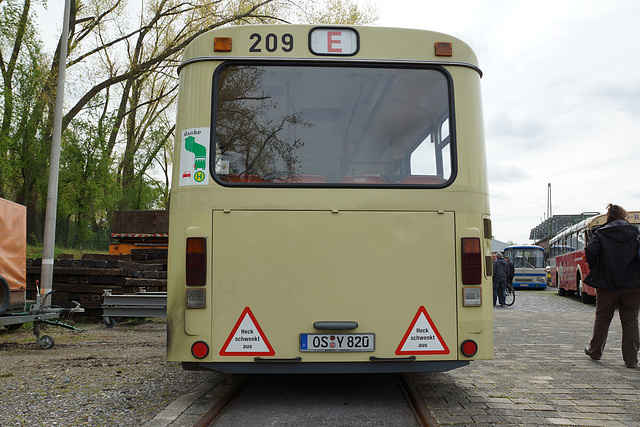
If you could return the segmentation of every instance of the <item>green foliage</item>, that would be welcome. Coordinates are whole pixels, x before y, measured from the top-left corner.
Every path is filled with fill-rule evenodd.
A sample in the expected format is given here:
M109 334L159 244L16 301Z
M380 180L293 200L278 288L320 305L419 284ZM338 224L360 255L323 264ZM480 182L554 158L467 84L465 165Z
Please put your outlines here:
M107 149L107 133L101 120L111 121L103 118L90 116L85 120L79 119L74 121L71 128L65 134L65 141L61 156L59 180L58 217L67 218L67 226L63 228L64 233L59 234L57 241L68 247L85 248L93 238L93 247L104 247L108 241L108 236L97 234L98 230L108 228L107 219L109 214L117 204L120 195L113 171L113 162Z
M0 197L10 198L30 207L36 207L40 198L38 192L40 183L47 175L48 144L43 139L41 133L44 100L47 96L44 86L48 75L46 64L47 60L31 20L29 3L8 2L0 4L0 63L2 74L2 95L0 99L0 107L2 111L2 120L0 136Z
M125 0L85 0L73 3L67 66L66 104L62 138L56 240L57 244L82 250L108 247L110 219L114 210L165 209L168 205L173 143L175 136L175 101L177 94L177 66L184 48L198 35L219 26L258 23L370 24L377 19L377 12L373 6L360 6L356 0L304 0L295 3L288 0L195 0L191 2L144 2L142 8ZM48 180L48 166L59 55L45 56L32 19L31 0L0 0L0 120L0 196L26 205L28 209L28 234L30 243L41 241Z

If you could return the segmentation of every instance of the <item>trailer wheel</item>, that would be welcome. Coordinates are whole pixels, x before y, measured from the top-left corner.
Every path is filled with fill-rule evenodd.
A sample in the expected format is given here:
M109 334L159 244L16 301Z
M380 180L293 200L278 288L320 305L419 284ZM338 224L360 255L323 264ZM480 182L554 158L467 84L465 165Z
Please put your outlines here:
M38 339L38 345L43 349L49 349L53 347L55 343L53 338L48 335L44 335Z
M5 313L9 307L10 301L10 293L9 286L7 282L4 277L0 275L0 315Z
M104 324L106 328L112 329L116 322L114 321L116 320L111 317L105 317L103 321Z

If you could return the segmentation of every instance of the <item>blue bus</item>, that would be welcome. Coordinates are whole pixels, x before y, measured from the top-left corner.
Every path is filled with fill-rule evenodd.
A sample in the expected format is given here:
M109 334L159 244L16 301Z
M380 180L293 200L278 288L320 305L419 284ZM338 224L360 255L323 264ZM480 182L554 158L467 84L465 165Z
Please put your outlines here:
M543 247L532 245L513 245L505 248L503 255L513 263L515 271L513 282L514 289L545 289L547 285L547 275L545 265L545 251Z

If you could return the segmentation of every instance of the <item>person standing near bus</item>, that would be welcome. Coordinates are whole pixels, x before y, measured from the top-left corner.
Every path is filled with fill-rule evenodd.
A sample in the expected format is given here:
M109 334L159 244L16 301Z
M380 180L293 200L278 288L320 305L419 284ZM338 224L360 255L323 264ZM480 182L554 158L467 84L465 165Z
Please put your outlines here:
M515 274L515 270L514 265L510 260L509 257L504 257L508 265L509 269L506 282L512 285Z
M504 259L502 252L496 252L496 259L493 264L493 303L495 307L497 300L501 307L505 307L506 293L506 283L509 272L509 265Z
M610 323L617 307L622 326L622 351L625 365L630 368L636 368L638 363L638 353L640 345L640 337L638 323L638 316L640 305L640 269L637 263L638 241L638 229L626 221L627 213L622 207L610 203L607 207L607 221L603 227L598 229L586 248L585 252L590 271L583 282L596 288L596 310L593 333L590 343L585 349L585 353L594 360L600 360L605 346Z

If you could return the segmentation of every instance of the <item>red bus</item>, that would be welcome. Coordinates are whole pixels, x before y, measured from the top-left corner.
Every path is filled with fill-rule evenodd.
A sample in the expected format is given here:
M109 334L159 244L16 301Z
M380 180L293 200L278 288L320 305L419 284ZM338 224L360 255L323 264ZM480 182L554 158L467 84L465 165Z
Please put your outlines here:
M595 303L595 289L583 283L583 280L590 271L586 261L585 250L587 244L595 231L606 223L606 214L601 214L586 219L570 227L565 228L550 240L549 247L551 286L557 287L559 296L576 295L585 303ZM640 211L628 212L627 222L640 228Z

